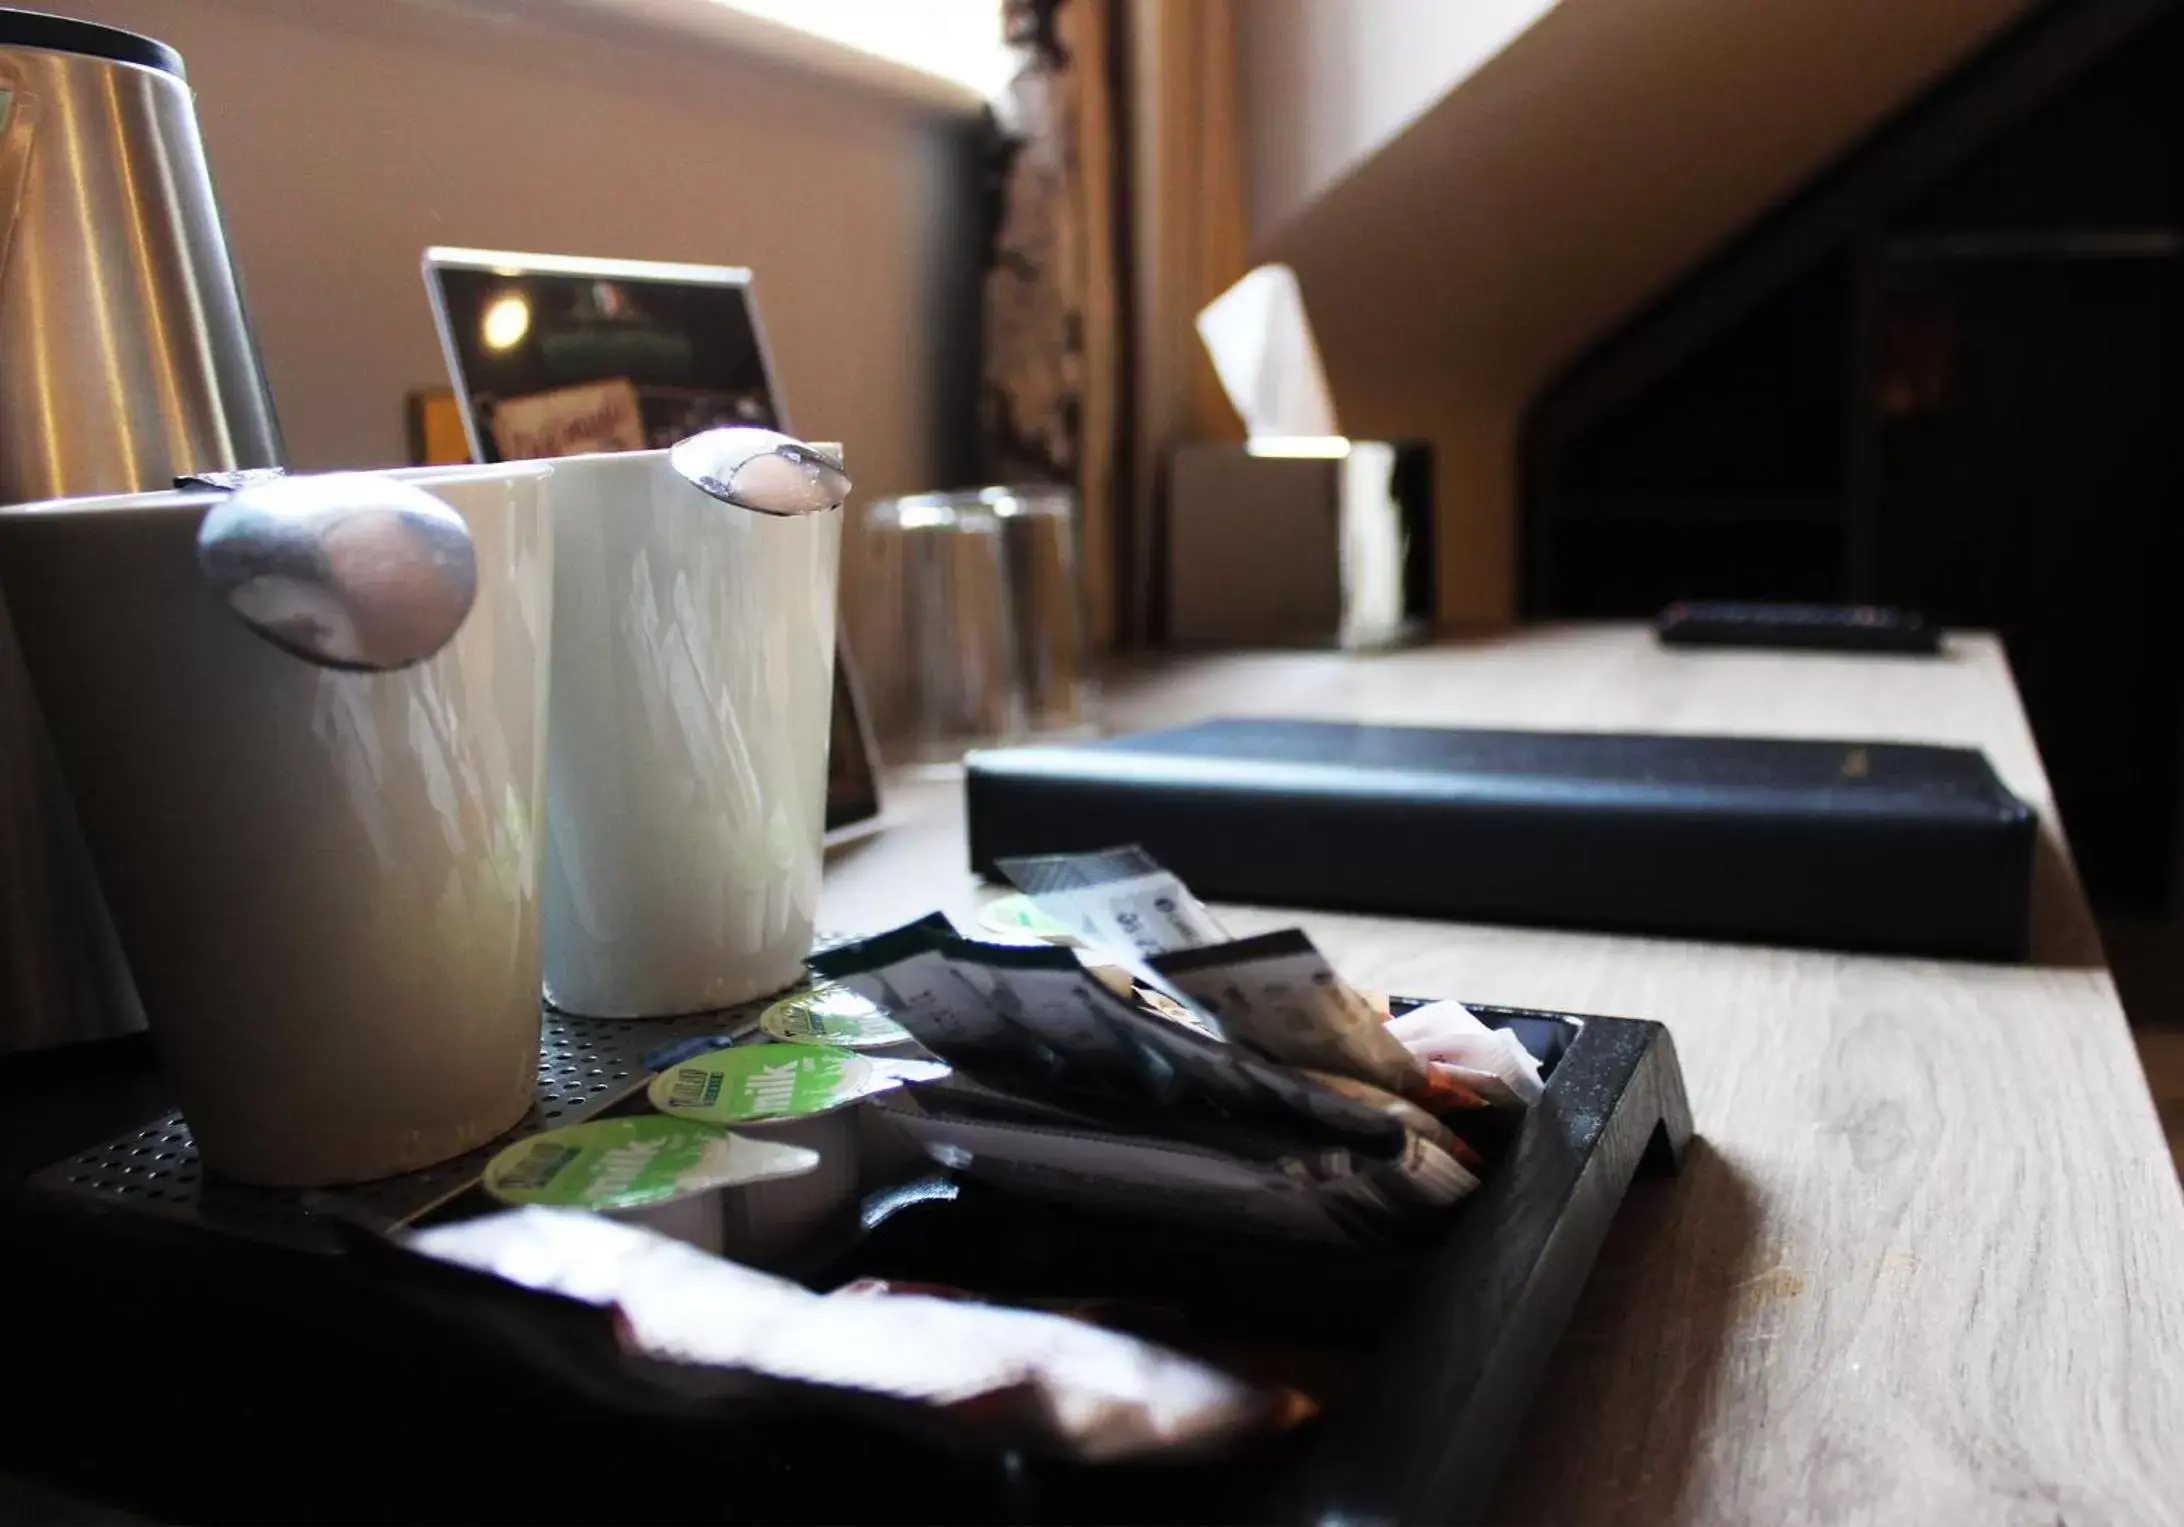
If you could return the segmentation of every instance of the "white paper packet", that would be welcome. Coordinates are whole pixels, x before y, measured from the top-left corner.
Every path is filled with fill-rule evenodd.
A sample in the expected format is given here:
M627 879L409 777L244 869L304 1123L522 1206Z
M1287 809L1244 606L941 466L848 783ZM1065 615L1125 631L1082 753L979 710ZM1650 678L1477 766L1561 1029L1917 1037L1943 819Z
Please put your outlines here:
M1228 941L1228 934L1188 887L1136 845L1086 853L1002 858L996 867L1044 913L1072 935L1097 948L1119 954L1154 955Z
M910 1294L824 1296L646 1230L578 1211L531 1207L416 1232L407 1243L422 1254L619 1312L633 1348L657 1360L940 1407L983 1401L1009 1406L1013 1426L1032 1428L1052 1450L1091 1462L1211 1448L1266 1427L1278 1397L1169 1349L1059 1315Z
M1494 1106L1527 1109L1538 1102L1545 1089L1537 1061L1512 1031L1491 1029L1457 1001L1441 999L1388 1019L1386 1030L1412 1052L1471 1087Z

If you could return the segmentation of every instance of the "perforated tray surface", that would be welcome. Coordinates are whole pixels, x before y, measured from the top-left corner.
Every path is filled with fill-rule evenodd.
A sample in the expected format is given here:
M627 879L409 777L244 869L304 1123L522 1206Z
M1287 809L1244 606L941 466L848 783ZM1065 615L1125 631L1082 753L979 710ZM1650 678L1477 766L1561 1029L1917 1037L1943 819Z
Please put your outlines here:
M716 1033L739 1038L751 1031L771 997L736 1007L675 1018L632 1020L590 1019L543 1008L536 1101L518 1126L471 1152L416 1172L330 1190L304 1191L258 1188L224 1179L203 1170L187 1120L176 1110L41 1170L30 1179L35 1188L300 1248L331 1250L338 1244L325 1218L330 1213L388 1228L416 1219L471 1187L493 1155L518 1139L592 1116L632 1095L651 1078L642 1058L674 1040ZM821 936L817 948L841 941Z

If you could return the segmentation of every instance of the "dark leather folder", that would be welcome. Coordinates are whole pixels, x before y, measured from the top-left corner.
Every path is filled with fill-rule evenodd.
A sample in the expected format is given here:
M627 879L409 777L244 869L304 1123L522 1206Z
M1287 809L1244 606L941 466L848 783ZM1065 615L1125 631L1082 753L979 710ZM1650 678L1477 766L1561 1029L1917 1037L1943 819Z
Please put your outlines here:
M1130 737L972 753L965 766L972 867L990 875L997 857L1141 844L1207 899L1997 959L2026 953L2036 820L1976 750L1903 744L1587 733L1534 733L1365 726L1282 720L1223 720Z

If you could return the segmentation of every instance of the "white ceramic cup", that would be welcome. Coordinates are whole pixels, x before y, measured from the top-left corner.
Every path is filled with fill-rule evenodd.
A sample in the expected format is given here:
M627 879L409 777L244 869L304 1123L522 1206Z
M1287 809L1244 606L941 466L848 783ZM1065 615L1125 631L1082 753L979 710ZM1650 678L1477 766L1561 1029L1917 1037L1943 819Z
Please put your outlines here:
M206 1165L243 1181L291 1186L345 1183L421 1168L485 1142L518 1122L534 1097L540 1016L537 868L541 852L552 535L543 505L546 468L518 465L399 471L461 514L477 550L476 602L454 638L429 660L395 673L332 672L278 649L243 625L199 574L196 530L219 493L187 492L61 501L0 509L0 582L154 1034Z
M544 939L546 999L563 1011L603 1017L665 1016L722 1008L781 989L797 980L810 947L821 873L841 511L777 518L719 503L674 473L664 451L557 458L550 490L557 545Z

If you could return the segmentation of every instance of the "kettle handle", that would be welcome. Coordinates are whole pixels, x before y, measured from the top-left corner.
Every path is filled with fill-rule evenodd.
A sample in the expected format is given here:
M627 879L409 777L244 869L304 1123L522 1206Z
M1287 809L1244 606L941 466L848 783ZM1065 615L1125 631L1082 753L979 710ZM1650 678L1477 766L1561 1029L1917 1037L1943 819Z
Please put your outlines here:
M40 111L38 97L21 91L6 76L0 76L0 278L4 278L21 202L27 182Z

